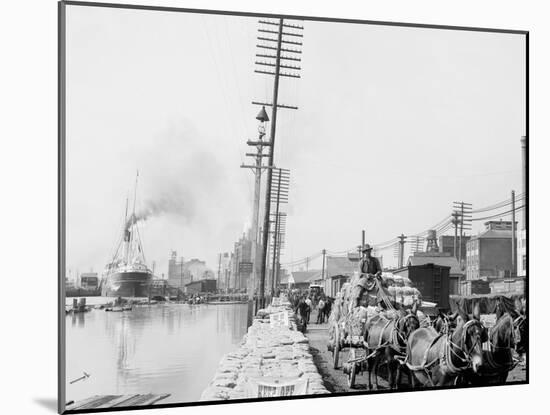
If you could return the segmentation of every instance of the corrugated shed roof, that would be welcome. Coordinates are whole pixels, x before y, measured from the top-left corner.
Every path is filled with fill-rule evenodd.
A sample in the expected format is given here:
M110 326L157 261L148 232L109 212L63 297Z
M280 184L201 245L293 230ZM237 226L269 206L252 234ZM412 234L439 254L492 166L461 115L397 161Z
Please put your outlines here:
M446 266L450 267L450 274L459 274L463 273L460 268L459 263L455 257L449 256L450 257L442 256L411 256L408 261L408 265L417 266L432 263L436 265Z

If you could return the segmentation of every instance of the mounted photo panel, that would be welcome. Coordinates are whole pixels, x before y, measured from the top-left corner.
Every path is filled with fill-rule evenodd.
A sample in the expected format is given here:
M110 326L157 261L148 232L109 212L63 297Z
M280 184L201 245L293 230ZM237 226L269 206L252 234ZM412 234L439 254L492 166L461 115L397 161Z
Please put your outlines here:
M463 388L528 383L528 169L527 88L528 32L491 28L471 28L298 16L63 1L59 3L59 413L73 413L311 398L407 391Z

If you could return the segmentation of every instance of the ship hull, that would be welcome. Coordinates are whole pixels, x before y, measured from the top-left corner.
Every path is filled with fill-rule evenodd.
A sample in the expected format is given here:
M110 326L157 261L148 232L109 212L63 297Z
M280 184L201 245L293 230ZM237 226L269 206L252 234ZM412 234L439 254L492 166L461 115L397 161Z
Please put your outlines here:
M107 277L102 288L102 295L109 297L148 297L152 278L152 274L148 272L131 272L114 272Z

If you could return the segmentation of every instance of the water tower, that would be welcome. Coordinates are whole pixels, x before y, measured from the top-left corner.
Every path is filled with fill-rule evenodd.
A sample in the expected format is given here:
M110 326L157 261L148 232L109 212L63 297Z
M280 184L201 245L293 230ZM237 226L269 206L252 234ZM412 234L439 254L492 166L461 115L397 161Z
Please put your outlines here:
M426 252L439 252L439 248L438 246L436 230L428 230L427 237L427 243Z

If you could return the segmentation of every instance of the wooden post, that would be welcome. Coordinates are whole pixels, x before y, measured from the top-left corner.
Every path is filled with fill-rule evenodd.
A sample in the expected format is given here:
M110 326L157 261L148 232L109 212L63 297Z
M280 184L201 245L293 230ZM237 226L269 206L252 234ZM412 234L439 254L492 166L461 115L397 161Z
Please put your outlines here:
M279 77L280 73L281 51L283 28L283 19L279 18L276 54L276 59L274 71L273 101L270 131L270 149L268 166L273 166L274 160L274 155L276 132L276 127L278 103ZM265 300L265 287L267 259L267 250L269 239L269 226L271 202L272 169L268 169L267 176L265 204L264 218L263 251L261 274L259 290L260 306L263 308Z
M404 265L404 248L406 237L404 234L400 234L402 235L398 236L399 242L399 249L398 256L399 254L398 261L398 268L402 268Z
M279 173L278 174L277 193L276 202L276 207L274 229L274 238L272 269L271 293L271 297L273 297L275 290L276 268L277 265L276 262L278 248L277 243L278 243L279 213L280 201L281 183L282 173L281 169L278 169Z
M324 282L325 278L325 263L326 251L324 248L322 251L323 256L322 267L322 279Z
M517 245L516 236L516 225L515 202L515 191L513 190L511 191L512 211L512 265L511 276L517 275L517 253L516 249Z

